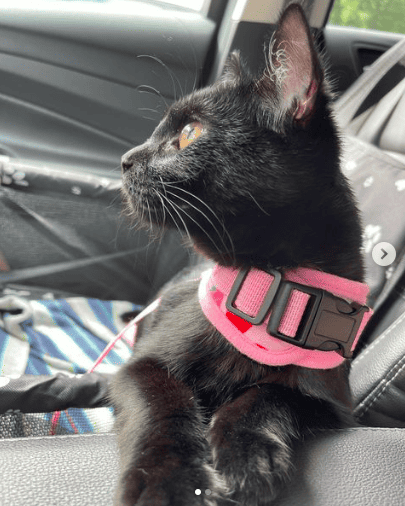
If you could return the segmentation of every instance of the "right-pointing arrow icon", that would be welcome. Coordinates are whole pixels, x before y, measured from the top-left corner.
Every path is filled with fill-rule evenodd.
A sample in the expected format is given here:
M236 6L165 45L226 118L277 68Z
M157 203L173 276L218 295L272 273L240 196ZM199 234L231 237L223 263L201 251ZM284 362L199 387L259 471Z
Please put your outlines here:
M395 249L393 245L387 242L380 242L373 247L372 253L372 257L374 261L377 265L385 267L391 265L394 261L396 257L396 253Z

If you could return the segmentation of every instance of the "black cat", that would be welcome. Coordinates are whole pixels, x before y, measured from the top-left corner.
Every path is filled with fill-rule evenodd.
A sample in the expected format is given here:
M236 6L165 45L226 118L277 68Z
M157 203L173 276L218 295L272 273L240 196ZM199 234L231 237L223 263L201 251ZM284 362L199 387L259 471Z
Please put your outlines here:
M283 13L269 48L267 69L257 79L248 72L237 53L232 54L219 81L174 103L148 141L125 154L122 161L124 197L136 220L155 227L178 227L185 232L196 249L227 273L236 273L233 280L234 293L228 296L225 319L237 328L242 346L248 331L269 322L269 312L282 312L300 285L288 285L297 272L325 273L343 278L357 287L363 279L360 221L351 191L339 167L339 139L331 114L327 82L301 7L293 4ZM285 343L283 336L273 338L276 348L275 363L260 354L268 351L262 341L251 338L242 351L214 327L203 308L204 288L198 275L181 274L161 291L159 307L143 321L132 359L120 370L113 385L112 398L117 410L117 427L120 455L120 473L115 505L157 506L232 505L253 506L270 505L292 474L294 443L321 430L353 425L348 377L349 362L340 355L350 356L351 345L367 308L325 295L323 300L316 289L309 290L305 310L289 342L307 337L305 348ZM259 323L236 303L243 284L237 273L266 273L276 291L267 286L264 313ZM283 346L305 352L310 361L284 363L279 357ZM312 357L335 357L324 369L312 364ZM316 317L322 340L315 345L316 332L307 330ZM220 306L216 283L206 289ZM329 303L328 311L318 311L319 305ZM285 323L279 314L279 329Z

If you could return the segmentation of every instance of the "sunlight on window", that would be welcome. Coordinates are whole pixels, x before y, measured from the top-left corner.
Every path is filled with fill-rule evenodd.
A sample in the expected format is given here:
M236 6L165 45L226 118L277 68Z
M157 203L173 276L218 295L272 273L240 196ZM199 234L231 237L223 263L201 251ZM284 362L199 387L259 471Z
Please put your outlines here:
M336 25L378 30L390 32L405 33L405 4L404 0L336 0L332 10L329 22Z
M12 4L12 8L43 10L53 10L56 5L59 10L85 12L96 11L102 9L105 11L118 12L123 12L130 7L132 0L35 0L15 0ZM209 5L209 0L157 0L157 2L150 3L150 8L156 7L156 3L168 4L175 5L197 11L201 11ZM5 8L10 6L10 0L0 0L0 7ZM145 4L149 4L148 0L139 0Z
M168 3L195 10L200 11L202 8L205 2L205 0L158 0L163 2L164 3Z

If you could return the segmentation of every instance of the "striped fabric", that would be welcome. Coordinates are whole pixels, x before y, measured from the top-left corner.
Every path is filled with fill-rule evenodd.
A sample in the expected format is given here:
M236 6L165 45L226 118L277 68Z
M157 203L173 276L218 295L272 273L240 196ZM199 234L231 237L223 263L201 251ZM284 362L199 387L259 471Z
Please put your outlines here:
M76 297L67 299L51 300L26 301L18 297L8 297L6 312L0 324L0 370L2 374L53 374L57 372L83 373L88 370L106 346L124 326L120 316L125 312L138 310L142 307L127 302L119 301L105 301ZM123 342L119 342L98 368L98 372L112 372L130 356L130 350ZM29 354L22 353L18 356L10 357L16 359L12 364L7 361L7 348L13 340L18 342L12 348L16 350L20 340L21 350L28 342ZM0 308L6 305L1 303L5 299L0 299Z
M0 374L13 377L23 374L36 375L51 375L61 372L74 375L87 372L107 345L125 326L121 318L123 313L141 310L141 306L122 301L106 301L77 297L53 300L28 300L15 296L0 297L0 307L2 311L0 321ZM113 414L107 407L97 413L104 413L105 419L97 424L91 419L92 415L83 410L75 410L69 421L67 413L63 413L60 421L69 432L73 425L76 433L94 431L95 427L109 425ZM97 368L98 373L112 373L130 357L131 350L121 339Z

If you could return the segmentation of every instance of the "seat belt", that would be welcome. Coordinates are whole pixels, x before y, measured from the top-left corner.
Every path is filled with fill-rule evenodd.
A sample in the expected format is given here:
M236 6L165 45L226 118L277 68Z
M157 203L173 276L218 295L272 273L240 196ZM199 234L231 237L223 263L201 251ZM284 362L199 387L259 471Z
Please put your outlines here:
M38 266L20 269L12 270L8 272L0 272L0 289L6 284L24 281L30 279L59 273L73 269L87 267L94 264L116 259L133 254L145 249L144 247L115 253L92 257L90 258L78 259L70 261L54 263L54 264Z
M399 64L405 67L405 38L397 43L376 60L351 86L342 96L337 99L334 105L335 115L337 122L342 129L346 128L354 117L364 101L379 82L395 64Z
M382 133L394 111L405 94L405 77L388 93L377 103L363 124L354 135L355 136L368 143L378 146ZM347 133L351 133L353 122L346 129Z

